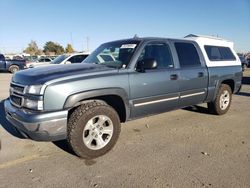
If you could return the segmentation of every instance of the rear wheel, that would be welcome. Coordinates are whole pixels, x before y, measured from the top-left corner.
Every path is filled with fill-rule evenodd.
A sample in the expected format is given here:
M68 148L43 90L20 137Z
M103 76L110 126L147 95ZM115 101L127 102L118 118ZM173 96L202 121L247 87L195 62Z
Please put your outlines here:
M120 132L120 120L118 115L115 110L104 102L98 101L94 101L82 105L75 110L72 114L69 120L68 127L68 142L71 147L76 154L80 157L87 159L95 158L103 155L113 148L118 139Z
M9 72L13 74L21 69L18 68L20 67L16 65L15 65L11 65L9 68Z
M208 105L209 111L214 114L221 115L225 114L229 109L231 104L232 97L232 93L231 89L228 85L224 84L222 84L219 89L218 93L214 101L213 102L209 102Z

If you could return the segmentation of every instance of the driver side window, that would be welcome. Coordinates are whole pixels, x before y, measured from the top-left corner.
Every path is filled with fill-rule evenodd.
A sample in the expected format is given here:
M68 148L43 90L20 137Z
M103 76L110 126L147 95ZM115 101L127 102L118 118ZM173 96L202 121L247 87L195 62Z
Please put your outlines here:
M157 69L169 68L173 68L174 66L172 55L170 49L168 45L164 43L153 43L151 44L147 44L143 50L138 60L139 61L146 59L152 59L156 60L157 64Z

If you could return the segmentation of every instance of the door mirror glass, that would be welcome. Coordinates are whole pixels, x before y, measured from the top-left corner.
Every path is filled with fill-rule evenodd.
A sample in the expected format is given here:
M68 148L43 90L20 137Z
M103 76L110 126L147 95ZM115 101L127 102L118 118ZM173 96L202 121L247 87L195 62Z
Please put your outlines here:
M147 58L149 59L145 59L138 62L137 65L136 70L139 72L145 72L145 70L156 69L157 67L157 63L155 59L153 58Z

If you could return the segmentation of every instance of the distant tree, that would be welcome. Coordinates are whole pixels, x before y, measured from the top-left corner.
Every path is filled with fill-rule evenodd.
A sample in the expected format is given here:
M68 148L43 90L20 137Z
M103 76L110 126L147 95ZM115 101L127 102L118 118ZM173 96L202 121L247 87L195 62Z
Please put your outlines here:
M60 44L50 41L48 41L44 46L44 50L43 50L46 55L52 54L59 55L64 53L64 49Z
M42 50L39 49L37 43L35 41L31 40L31 41L28 45L28 47L22 52L27 53L31 55L41 55L42 54Z
M66 53L73 53L74 51L74 50L71 44L67 44L66 48L65 49Z

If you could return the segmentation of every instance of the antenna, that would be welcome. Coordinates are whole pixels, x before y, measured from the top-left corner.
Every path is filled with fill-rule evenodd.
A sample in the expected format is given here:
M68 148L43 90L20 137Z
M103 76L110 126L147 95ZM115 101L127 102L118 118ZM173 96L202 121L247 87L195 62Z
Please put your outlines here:
M70 32L71 45L73 46L73 41L72 32Z
M137 34L135 34L133 38L135 39L139 38Z
M90 40L88 36L86 39L86 43L87 51L89 51L89 42Z

